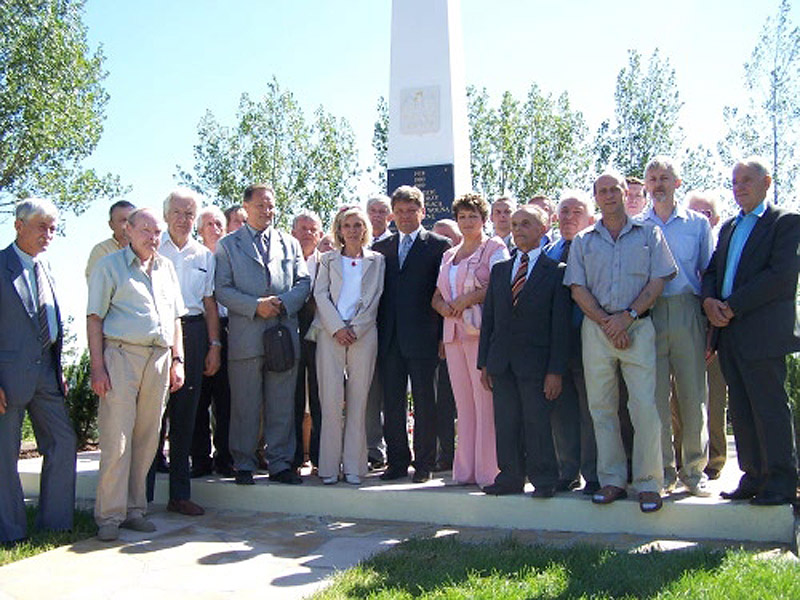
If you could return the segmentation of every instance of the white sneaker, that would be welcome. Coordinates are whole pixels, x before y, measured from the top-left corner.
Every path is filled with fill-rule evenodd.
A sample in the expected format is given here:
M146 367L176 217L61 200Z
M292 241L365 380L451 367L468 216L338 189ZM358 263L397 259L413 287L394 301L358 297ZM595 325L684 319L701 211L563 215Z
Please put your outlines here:
M345 479L348 484L355 485L360 485L361 481L359 476L354 474L345 474Z
M338 476L333 476L329 477L325 477L321 479L324 485L332 485L338 483Z
M704 480L692 485L686 485L685 487L688 493L693 496L706 498L707 497L711 497L712 493L708 486L707 482Z

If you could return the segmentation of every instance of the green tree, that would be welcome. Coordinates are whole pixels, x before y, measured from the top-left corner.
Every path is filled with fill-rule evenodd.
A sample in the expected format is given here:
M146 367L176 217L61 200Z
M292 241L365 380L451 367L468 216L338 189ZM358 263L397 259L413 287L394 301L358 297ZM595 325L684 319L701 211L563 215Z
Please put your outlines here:
M388 104L383 96L378 98L377 109L378 116L375 122L372 140L372 145L374 153L373 158L373 166L367 168L367 172L371 174L371 178L374 185L381 193L385 193L387 186L387 163L388 141L388 131L389 123Z
M0 212L9 213L18 199L34 195L46 196L79 214L93 199L117 197L128 190L121 185L118 177L83 168L82 163L92 153L100 138L108 96L101 84L107 73L103 70L104 57L100 48L92 52L87 43L86 28L82 21L84 0L4 0L0 5Z
M262 98L256 102L245 93L241 97L234 127L221 125L209 110L198 125L198 142L194 148L195 165L192 173L178 166L177 178L184 184L194 188L222 206L241 201L242 190L250 183L263 182L271 184L275 190L279 224L286 226L290 216L301 208L309 208L318 211L323 219L328 222L330 210L339 203L355 200L355 179L359 172L352 129L346 120L335 118L320 108L316 111L314 123L309 124L301 107L290 91L282 89L274 77Z
M678 123L680 110L682 106L676 82L675 72L667 58L662 58L657 48L649 58L646 72L643 68L640 54L634 50L628 51L628 65L618 73L615 94L615 113L613 124L607 120L599 128L595 138L594 147L597 171L601 171L610 163L623 174L642 177L648 160L656 154L675 156L683 142L683 133Z
M701 144L685 148L681 165L682 189L686 191L693 190L709 190L723 187L726 180L720 169L718 160L714 152Z
M495 164L493 159L492 130L493 132L494 111L490 106L489 96L486 88L478 89L473 86L467 86L468 122L470 130L470 145L471 177L473 189L489 198L503 193L504 189L497 189Z
M775 202L795 202L795 192L798 188L798 146L800 142L800 28L793 26L790 17L791 6L789 0L782 0L775 16L768 18L749 60L744 66L744 85L749 97L743 106L726 106L722 112L728 131L717 146L723 162L729 166L738 157L754 154L762 155L772 163L773 175L773 192Z

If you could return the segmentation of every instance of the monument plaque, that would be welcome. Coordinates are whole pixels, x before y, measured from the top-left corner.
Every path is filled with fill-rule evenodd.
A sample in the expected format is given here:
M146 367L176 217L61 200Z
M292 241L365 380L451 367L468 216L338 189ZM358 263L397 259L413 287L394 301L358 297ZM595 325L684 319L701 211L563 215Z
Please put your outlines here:
M422 225L429 230L437 220L444 218L452 218L452 203L455 196L454 191L453 164L444 164L407 168L389 169L387 176L387 194L391 196L392 192L402 185L410 185L418 187L424 193L426 213Z

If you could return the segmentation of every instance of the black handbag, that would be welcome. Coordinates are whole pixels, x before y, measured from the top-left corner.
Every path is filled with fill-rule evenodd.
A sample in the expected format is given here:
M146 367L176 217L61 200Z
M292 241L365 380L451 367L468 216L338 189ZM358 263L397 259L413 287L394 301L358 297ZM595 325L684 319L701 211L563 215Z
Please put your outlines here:
M295 358L294 348L290 329L285 324L279 324L265 330L263 338L265 355L264 364L265 370L273 372L284 372L289 370L294 366Z

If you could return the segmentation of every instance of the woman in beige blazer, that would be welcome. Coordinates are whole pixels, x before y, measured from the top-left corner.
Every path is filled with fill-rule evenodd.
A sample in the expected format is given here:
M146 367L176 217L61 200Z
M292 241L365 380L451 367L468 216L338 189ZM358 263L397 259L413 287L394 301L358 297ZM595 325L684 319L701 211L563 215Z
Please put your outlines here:
M373 375L377 351L376 317L384 280L384 256L366 248L371 236L370 222L363 210L356 206L339 211L333 223L334 250L321 255L313 292L316 303L316 315L309 335L317 339L316 361L322 417L318 473L326 485L338 482L341 466L348 483L358 485L367 468L367 450L365 424L366 402Z

